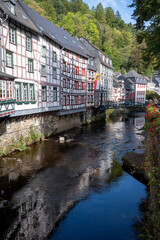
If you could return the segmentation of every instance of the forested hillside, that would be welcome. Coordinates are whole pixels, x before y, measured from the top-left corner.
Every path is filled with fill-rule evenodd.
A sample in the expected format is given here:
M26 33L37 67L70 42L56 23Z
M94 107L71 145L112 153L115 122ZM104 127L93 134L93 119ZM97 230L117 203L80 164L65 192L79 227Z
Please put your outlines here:
M116 14L113 9L109 7L103 9L103 5L100 2L97 6L90 9L88 5L81 0L23 0L25 3L36 11L41 15L60 27L65 29L69 32L74 36L80 37L82 36L89 39L113 60L114 71L121 71L124 75L124 73L132 68L144 75L150 76L152 72L152 66L146 66L146 64L142 58L142 54L143 50L146 46L144 40L140 45L136 41L136 31L130 22L130 24L126 24L117 10Z

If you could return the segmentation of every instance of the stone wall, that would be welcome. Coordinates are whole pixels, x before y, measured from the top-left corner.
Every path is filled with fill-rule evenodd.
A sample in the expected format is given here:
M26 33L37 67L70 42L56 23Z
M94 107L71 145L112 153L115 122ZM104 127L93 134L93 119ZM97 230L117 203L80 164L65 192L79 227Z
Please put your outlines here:
M62 132L81 125L85 122L85 113L79 113L62 116L58 116L56 112L49 112L45 113L42 113L30 115L9 118L0 123L0 146L3 147L7 146L7 145L12 143L13 139L18 140L21 136L24 138L28 136L29 132L30 126L33 126L35 130L41 134L43 134L46 136L50 136L54 134Z

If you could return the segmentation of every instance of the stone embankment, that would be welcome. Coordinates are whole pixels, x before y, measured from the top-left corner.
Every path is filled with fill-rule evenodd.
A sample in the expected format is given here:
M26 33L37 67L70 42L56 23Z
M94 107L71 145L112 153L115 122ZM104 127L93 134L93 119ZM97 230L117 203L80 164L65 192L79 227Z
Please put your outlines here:
M147 185L149 181L146 170L146 154L142 154L138 153L129 152L122 158L123 164L123 169L127 171L127 172L138 180L146 185Z

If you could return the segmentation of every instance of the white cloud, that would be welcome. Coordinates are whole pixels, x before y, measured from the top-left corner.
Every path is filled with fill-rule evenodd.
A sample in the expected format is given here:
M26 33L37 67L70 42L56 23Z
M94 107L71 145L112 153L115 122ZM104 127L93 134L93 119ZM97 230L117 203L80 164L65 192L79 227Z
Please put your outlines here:
M120 0L120 3L123 5L127 5L127 1L125 0Z

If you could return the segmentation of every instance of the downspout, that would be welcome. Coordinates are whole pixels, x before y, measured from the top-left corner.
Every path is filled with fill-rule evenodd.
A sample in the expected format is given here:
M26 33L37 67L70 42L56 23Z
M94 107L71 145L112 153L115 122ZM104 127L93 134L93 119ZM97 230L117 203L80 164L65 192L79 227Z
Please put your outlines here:
M5 58L5 54L4 41L4 37L3 26L4 22L8 19L8 15L6 13L6 18L4 20L0 19L2 28L2 35L1 33L2 41L0 53L0 72L2 69L2 44L3 46L3 58L4 68L4 72L6 72L6 67Z

